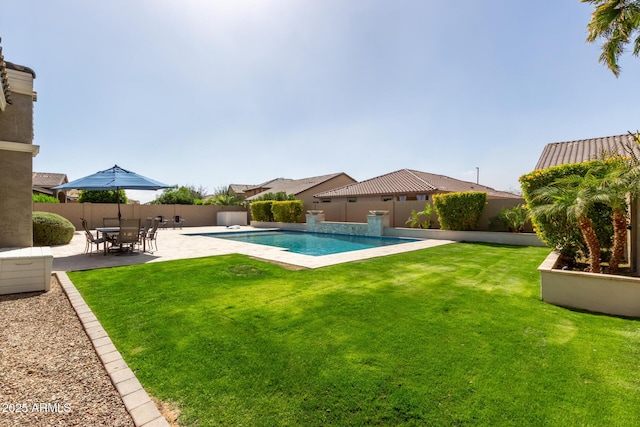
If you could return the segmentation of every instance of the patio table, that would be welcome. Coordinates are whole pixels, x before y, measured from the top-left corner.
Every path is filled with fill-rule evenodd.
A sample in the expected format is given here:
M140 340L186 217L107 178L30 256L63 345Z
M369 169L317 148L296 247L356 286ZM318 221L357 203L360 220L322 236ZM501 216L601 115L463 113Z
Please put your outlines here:
M99 227L95 229L98 233L98 239L101 232L104 239L104 254L105 256L108 252L107 248L108 236L111 235L119 234L120 230L120 227ZM146 239L143 239L142 243L143 245L143 252L146 252ZM144 230L141 226L140 231Z
M97 227L96 230L98 233L98 238L100 238L100 233L102 233L102 236L104 240L104 254L106 257L107 251L108 253L107 248L108 237L109 235L118 234L120 230L120 227Z

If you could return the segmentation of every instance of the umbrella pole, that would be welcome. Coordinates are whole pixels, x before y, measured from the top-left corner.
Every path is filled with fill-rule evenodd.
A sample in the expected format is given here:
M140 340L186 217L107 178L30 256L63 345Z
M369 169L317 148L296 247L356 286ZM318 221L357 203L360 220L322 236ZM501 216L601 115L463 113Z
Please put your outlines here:
M119 187L116 187L117 197L118 213L118 217L119 223L121 220L120 201L119 192Z

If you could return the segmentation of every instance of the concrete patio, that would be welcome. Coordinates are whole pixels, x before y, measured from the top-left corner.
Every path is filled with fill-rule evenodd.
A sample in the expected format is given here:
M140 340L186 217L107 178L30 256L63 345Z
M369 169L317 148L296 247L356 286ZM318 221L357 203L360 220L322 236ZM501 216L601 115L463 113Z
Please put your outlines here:
M240 227L240 229L231 229L221 226L194 227L179 229L160 229L157 238L158 250L153 252L141 252L103 255L102 253L84 254L85 238L84 233L76 232L69 245L52 247L54 271L75 271L183 259L238 253L266 260L307 268L318 268L342 263L400 253L452 243L452 240L424 240L402 244L322 256L312 256L297 254L278 248L196 235L204 233L229 233L261 230L248 226Z

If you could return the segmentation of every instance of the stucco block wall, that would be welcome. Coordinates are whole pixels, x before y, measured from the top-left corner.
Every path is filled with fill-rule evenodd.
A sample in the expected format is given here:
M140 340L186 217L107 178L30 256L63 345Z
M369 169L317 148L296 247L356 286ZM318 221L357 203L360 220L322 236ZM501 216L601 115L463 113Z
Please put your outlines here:
M0 140L5 141L31 144L33 140L33 103L31 95L18 94L12 91L12 104L8 105L5 111L0 113Z
M31 153L16 152L0 150L0 197L0 248L15 247L32 247L33 234L32 227L32 194L31 190L32 184L32 157Z
M15 247L32 247L33 234L32 229L32 153L0 149L0 248ZM33 103L31 95L26 95L12 92L12 104L6 106L5 112L0 112L0 140L5 142L31 145L33 138Z
M420 211L425 208L426 203L433 203L429 201L385 201L368 202L359 200L353 203L343 202L317 203L313 209L322 209L325 215L326 221L349 222L366 222L370 210L389 210L390 227L407 227L406 222L410 215L412 210ZM489 199L487 204L484 209L480 220L478 229L482 231L489 231L489 223L490 219L496 217L502 209L524 204L524 200L519 198L512 199ZM432 223L431 228L439 228L439 223L434 209L431 217Z

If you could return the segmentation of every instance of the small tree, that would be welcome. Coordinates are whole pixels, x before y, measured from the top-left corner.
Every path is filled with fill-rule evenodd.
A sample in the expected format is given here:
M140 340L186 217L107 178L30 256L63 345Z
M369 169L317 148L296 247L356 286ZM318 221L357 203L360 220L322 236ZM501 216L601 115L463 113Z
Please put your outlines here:
M576 175L571 175L557 180L548 186L537 189L534 193L534 200L537 204L532 210L533 215L552 216L560 212L576 225L582 234L588 249L587 256L590 262L590 271L594 273L601 273L601 247L591 219L587 216L594 203L595 190L599 184L596 177L590 171L583 177Z
M124 190L81 190L78 200L79 203L117 203L126 204L128 203L128 199Z
M228 186L218 187L210 199L205 202L208 204L226 206L239 206L244 204L244 198L238 195L234 192L230 190Z
M195 204L195 199L193 195L192 190L185 186L181 186L183 187L175 188L165 189L162 194L155 199L151 204L176 204L191 205Z
M56 198L55 197L44 194L32 194L32 202L37 203L60 203L60 201Z

